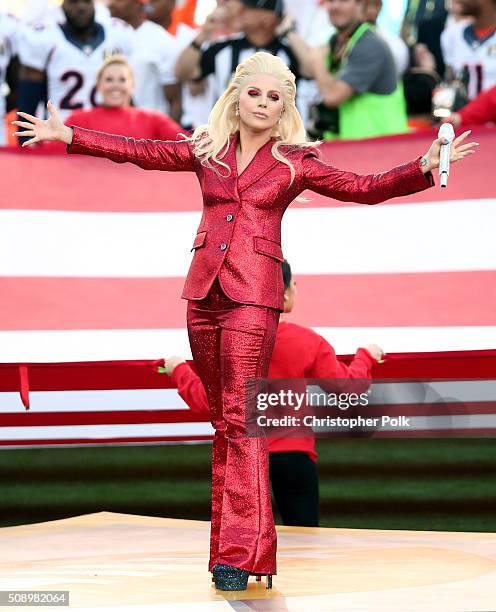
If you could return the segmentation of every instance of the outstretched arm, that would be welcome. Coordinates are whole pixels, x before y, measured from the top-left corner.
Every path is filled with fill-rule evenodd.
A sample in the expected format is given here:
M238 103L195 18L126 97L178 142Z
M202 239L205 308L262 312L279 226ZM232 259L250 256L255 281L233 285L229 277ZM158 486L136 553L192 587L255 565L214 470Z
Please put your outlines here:
M339 391L345 393L363 393L371 386L371 370L373 365L382 359L383 353L382 349L376 345L369 345L365 348L359 348L349 366L339 361L332 346L322 337L316 351L314 363L307 377L319 379L321 388L328 392L334 392Z
M323 379L370 379L372 366L382 358L383 352L377 345L369 345L364 348L359 348L349 366L338 360L333 347L323 338L322 338L315 355L315 359L308 377Z
M108 158L117 163L131 162L145 169L175 171L194 171L194 156L188 141L166 141L142 139L138 140L128 137L108 134L76 127L65 126L55 108L49 100L47 107L50 116L46 121L23 112L17 112L25 120L12 122L25 130L21 132L16 132L15 135L30 137L22 146L28 146L35 143L45 141L59 141L67 144L67 152Z
M362 175L339 170L319 159L315 150L310 149L304 154L303 163L304 189L309 189L321 194L343 201L350 201L366 204L375 204L396 197L416 193L434 185L434 181L431 171L439 166L439 156L442 139L437 139L432 144L428 152L423 157L396 167L388 171L376 174ZM478 143L461 144L470 132L466 132L453 141L451 161L455 162L474 152L474 148Z

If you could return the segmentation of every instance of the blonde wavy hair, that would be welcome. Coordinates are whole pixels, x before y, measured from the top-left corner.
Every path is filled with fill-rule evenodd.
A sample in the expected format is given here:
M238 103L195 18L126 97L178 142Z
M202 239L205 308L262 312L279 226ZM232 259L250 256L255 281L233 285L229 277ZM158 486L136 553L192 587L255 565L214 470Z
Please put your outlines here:
M294 166L280 151L280 146L289 145L300 147L313 147L321 143L308 141L303 122L295 103L296 95L295 77L283 60L266 52L260 51L239 64L227 88L211 110L207 124L199 126L188 139L194 144L193 150L196 157L200 159L202 164L213 169L222 176L229 176L232 170L222 159L228 151L231 136L240 129L240 118L236 112L242 87L248 78L260 74L268 74L277 78L280 84L283 103L283 112L280 120L273 128L271 136L277 139L271 150L273 157L290 167L291 185L295 176ZM226 168L229 172L225 175L220 172L219 166Z

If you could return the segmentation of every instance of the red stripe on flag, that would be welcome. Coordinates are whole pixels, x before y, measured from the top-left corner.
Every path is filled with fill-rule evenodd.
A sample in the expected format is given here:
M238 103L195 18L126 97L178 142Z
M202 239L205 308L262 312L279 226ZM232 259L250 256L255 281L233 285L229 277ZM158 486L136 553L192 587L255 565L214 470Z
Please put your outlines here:
M88 411L60 412L46 412L48 411L13 413L0 413L0 437L1 435L1 427L57 426L96 425L107 425L130 424L203 422L209 422L208 416L198 415L189 410L129 410L121 411L117 408L114 410L95 412L88 407Z
M138 329L185 328L186 312L186 301L180 298L185 278L88 278L2 277L0 281L0 294L2 298L2 318L0 322L0 329L7 330Z
M496 324L496 270L483 271L385 274L303 275L294 277L300 290L293 318L300 324L321 327L374 327L429 326L490 326Z
M295 275L299 290L298 302L290 319L303 325L322 327L468 326L496 326L496 271L470 271L464 272L335 275ZM186 317L186 301L180 298L184 278L52 278L0 277L0 294L2 298L1 330L145 329L184 328Z

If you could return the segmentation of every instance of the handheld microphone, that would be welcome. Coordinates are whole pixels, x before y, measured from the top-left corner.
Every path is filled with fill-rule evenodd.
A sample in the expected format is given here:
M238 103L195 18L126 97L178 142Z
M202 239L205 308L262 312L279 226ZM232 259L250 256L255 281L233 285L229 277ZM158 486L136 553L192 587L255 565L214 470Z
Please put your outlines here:
M440 126L438 134L438 138L446 139L449 143L441 145L440 152L440 162L439 166L440 184L441 187L446 188L448 183L448 179L450 171L450 166L451 148L455 135L453 127L451 123L446 123Z

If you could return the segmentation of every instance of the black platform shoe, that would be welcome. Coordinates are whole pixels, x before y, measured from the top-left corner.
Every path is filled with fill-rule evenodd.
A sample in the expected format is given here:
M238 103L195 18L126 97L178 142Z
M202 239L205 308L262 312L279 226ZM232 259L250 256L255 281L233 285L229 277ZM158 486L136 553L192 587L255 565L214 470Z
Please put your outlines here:
M216 564L213 568L213 580L215 583L215 588L219 590L230 591L237 591L246 590L250 572L246 570L223 564Z

